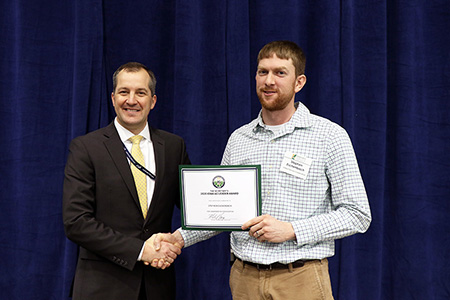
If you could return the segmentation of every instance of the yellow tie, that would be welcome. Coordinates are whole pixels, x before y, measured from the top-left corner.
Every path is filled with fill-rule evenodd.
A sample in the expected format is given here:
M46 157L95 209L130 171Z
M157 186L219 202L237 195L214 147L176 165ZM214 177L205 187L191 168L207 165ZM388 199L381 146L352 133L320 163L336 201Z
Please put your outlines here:
M147 188L146 175L135 167L131 162L130 166L134 179L141 207L142 212L145 220L147 214L148 209L147 198ZM139 135L137 135L128 139L132 142L131 154L136 161L144 167L145 167L145 163L144 158L142 152L140 148L140 142L143 137Z

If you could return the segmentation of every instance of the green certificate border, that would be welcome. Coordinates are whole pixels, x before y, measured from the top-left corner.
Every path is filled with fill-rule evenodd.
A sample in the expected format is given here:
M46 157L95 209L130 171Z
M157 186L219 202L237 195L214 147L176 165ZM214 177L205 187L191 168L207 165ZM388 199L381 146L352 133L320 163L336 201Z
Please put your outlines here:
M261 209L262 205L261 196L261 165L231 165L227 166L217 165L180 165L179 168L180 201L181 219L182 228L186 230L195 230L238 231L242 231L241 226L220 226L186 225L185 187L184 188L183 172L185 170L194 171L198 170L199 171L206 170L217 169L217 173L220 174L220 171L227 170L239 171L240 170L254 170L255 172L256 199L257 203L257 213L254 217L261 215Z

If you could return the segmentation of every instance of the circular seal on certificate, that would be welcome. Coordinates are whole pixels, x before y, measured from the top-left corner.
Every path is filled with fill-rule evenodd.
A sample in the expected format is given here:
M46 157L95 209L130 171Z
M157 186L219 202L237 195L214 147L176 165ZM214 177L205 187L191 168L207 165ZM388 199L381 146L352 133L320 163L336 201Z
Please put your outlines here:
M224 188L225 183L225 179L221 176L215 176L212 181L213 186L218 189L222 188L223 186Z

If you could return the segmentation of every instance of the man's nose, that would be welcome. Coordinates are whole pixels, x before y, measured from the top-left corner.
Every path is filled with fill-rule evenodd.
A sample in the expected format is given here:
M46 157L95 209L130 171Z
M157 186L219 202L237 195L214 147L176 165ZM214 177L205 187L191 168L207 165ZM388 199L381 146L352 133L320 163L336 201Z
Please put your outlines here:
M274 76L272 72L268 72L267 76L266 77L265 84L269 86L272 85L274 85L275 81L274 80Z
M136 96L134 92L130 92L127 102L129 103L127 104L135 104L136 102Z

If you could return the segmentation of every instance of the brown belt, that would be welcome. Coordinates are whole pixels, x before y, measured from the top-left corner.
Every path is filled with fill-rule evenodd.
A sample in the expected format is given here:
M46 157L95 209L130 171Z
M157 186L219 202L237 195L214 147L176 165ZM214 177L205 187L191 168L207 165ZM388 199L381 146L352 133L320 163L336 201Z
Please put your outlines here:
M267 264L260 264L241 260L241 259L236 257L237 260L241 261L245 265L253 266L259 270L263 270L282 269L289 269L289 265L292 265L292 268L297 268L302 267L304 266L306 262L316 261L320 261L319 259L303 260L298 260L293 262L289 264L285 264L277 262L271 264L265 265Z

